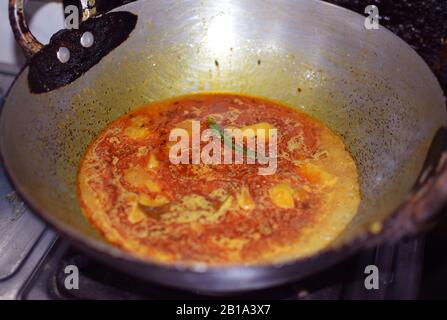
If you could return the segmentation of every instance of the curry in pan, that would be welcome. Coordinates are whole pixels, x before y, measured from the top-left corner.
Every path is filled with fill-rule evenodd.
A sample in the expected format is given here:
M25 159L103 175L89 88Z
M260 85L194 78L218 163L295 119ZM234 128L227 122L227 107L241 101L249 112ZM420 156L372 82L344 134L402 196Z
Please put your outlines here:
M291 107L256 97L217 93L185 96L145 106L118 119L103 130L88 149L81 163L78 176L78 193L82 208L89 221L112 243L140 257L163 263L205 263L210 265L265 264L311 255L325 248L340 235L355 215L360 201L360 193L356 165L341 139L323 124ZM227 133L232 131L242 133L242 140Z

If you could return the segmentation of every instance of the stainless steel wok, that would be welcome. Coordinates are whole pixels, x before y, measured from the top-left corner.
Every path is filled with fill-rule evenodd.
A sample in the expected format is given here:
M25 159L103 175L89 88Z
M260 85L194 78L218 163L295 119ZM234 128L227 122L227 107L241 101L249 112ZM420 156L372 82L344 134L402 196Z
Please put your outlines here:
M27 204L42 218L83 250L104 262L140 278L184 289L211 292L232 292L263 288L302 278L331 265L357 251L386 241L391 242L416 233L429 223L447 197L447 152L432 152L447 123L446 107L443 93L436 79L422 59L404 42L383 27L378 30L367 30L364 25L365 17L333 5L313 0L158 0L144 1L140 0L115 9L135 13L139 18L128 39L71 83L46 93L31 94L28 81L29 66L23 70L10 91L2 111L0 127L0 146L4 164L14 185ZM111 121L123 114L146 103L186 93L220 91L246 93L280 100L322 120L342 137L356 160L361 178L362 199L358 215L336 242L320 254L281 265L218 267L173 265L169 266L138 259L106 243L89 224L81 212L76 195L76 175L80 158L96 134ZM16 14L22 0L10 0L13 26L30 58L42 49L29 34L22 34L26 27Z

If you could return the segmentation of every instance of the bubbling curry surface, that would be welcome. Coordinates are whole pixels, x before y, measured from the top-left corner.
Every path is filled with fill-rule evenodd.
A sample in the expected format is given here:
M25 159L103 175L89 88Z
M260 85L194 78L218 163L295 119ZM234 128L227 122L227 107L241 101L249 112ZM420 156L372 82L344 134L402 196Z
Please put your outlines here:
M118 119L102 131L88 149L81 163L78 178L78 193L82 209L89 220L104 236L108 241L137 256L161 263L204 263L210 265L267 264L311 255L325 248L341 234L357 212L360 200L360 193L356 165L340 138L320 122L290 107L261 98L231 94L197 94L148 105L138 109ZM258 169L261 164L172 164L168 155L173 142L169 141L171 129L182 128L190 132L192 121L200 121L201 129L208 129L210 116L224 128L239 128L243 131L252 128L277 129L277 171L271 175L260 175ZM222 143L222 149L230 147Z

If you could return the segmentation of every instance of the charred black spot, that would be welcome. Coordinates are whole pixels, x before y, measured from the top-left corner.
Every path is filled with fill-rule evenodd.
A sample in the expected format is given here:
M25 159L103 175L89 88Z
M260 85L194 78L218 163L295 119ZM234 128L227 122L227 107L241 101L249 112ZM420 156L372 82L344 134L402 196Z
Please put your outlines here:
M46 46L31 59L28 79L30 89L32 93L41 93L48 92L66 85L72 82L78 78L99 62L104 57L126 40L135 27L137 22L137 16L129 12L112 12L83 22L78 30L62 30L57 33L51 38L50 43ZM80 38L86 30L92 32L94 36L94 43L92 47L88 48L81 47ZM61 46L69 49L71 55L70 60L66 63L61 63L57 58L57 52Z

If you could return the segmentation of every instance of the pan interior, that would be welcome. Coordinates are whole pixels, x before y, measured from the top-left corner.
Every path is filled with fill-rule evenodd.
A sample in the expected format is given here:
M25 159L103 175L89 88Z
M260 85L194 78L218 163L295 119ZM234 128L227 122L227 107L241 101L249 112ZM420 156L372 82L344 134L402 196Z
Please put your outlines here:
M76 196L76 175L80 159L93 138L109 123L118 117L147 103L195 92L234 92L264 97L280 101L300 109L323 122L343 138L359 168L362 197L359 213L339 241L347 241L369 230L390 215L402 202L417 180L431 142L436 133L446 122L446 111L442 92L435 78L419 56L410 47L386 30L365 30L364 18L351 12L316 1L235 1L169 1L153 0L133 3L121 8L138 14L139 20L136 28L128 40L82 77L70 85L47 94L34 95L27 92L27 68L12 88L4 108L1 121L1 146L5 162L17 186L30 202L62 228L78 232L94 241L103 241L82 215Z

